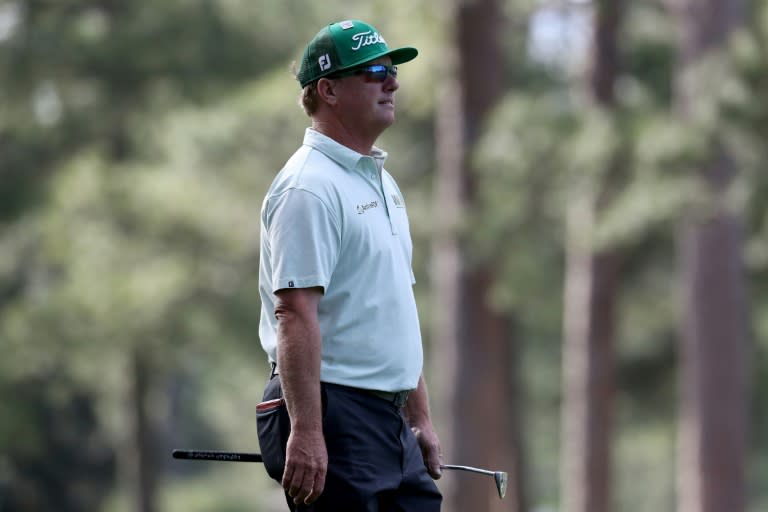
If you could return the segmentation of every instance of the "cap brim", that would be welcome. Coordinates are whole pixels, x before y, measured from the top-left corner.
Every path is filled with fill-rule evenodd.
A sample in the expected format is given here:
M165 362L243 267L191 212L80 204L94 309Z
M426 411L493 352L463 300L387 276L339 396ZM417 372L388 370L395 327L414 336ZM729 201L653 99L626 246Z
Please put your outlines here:
M412 47L404 47L389 52L384 55L389 56L392 61L392 65L398 65L412 60L416 58L418 54L418 50Z
M360 60L350 63L342 68L340 68L336 71L340 71L356 67L383 57L390 57L393 65L398 65L415 59L418 54L418 50L411 47L404 47L392 50L391 50L368 56L365 60Z

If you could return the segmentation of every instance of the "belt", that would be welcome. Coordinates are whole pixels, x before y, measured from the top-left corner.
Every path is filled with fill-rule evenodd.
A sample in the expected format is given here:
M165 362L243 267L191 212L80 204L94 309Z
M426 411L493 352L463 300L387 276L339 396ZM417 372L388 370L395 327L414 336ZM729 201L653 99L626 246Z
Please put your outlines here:
M343 386L372 395L391 403L397 407L404 407L407 401L410 391L406 390L405 391L391 392L358 388L351 388L348 386ZM278 375L277 366L275 362L270 362L271 368L270 379Z
M393 404L397 407L404 407L408 399L409 391L389 392L374 390L362 390L387 401Z

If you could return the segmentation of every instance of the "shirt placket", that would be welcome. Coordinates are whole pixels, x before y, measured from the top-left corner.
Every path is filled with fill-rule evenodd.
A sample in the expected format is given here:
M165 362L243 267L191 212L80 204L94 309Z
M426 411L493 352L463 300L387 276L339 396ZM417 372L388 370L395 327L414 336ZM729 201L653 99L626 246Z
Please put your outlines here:
M391 203L391 201L386 192L383 180L383 159L373 158L367 158L365 164L365 172L371 180L372 183L383 203L384 208L390 227L392 235L397 235L397 231L395 223L391 213L394 207Z

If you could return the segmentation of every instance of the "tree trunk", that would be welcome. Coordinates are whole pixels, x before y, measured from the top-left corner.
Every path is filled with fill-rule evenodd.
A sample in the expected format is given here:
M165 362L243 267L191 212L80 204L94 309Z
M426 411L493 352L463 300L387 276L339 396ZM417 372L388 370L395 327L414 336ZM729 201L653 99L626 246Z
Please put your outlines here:
M137 348L132 355L131 375L133 386L131 396L131 402L133 427L130 458L131 457L133 492L136 512L156 512L157 459L154 440L154 431L148 409L148 405L151 386L151 369L145 355Z
M608 252L594 253L584 245L579 233L592 233L594 226L594 201L589 197L571 205L569 211L564 323L562 436L561 447L562 511L567 512L607 512L611 509L611 448L613 429L613 406L616 383L615 372L615 313L618 290L618 254Z
M681 397L679 427L679 512L737 512L745 510L745 476L748 405L747 374L747 338L745 296L742 269L742 227L738 218L722 211L709 221L691 222L684 227L681 239L682 281L685 318L683 325L681 353Z
M452 486L445 485L445 511L481 510L491 512L499 510L523 510L522 465L515 364L517 360L516 341L511 314L494 311L489 302L494 279L492 262L488 261L470 267L467 263L468 248L460 229L465 212L471 209L477 200L475 179L467 156L480 134L482 121L502 93L502 64L500 44L501 10L497 0L455 0L448 11L451 41L444 55L449 65L440 95L437 125L438 173L435 184L435 197L437 226L433 252L435 362L438 369L434 374L441 390L451 390L440 401L445 412L440 423L448 427L441 435L446 462L479 466L508 471L510 476L507 497L503 503L495 494L493 483L485 479L462 475L443 476L461 484Z
M740 512L746 509L745 476L749 398L748 393L748 319L743 260L743 229L741 216L728 202L727 197L737 171L733 161L714 133L709 162L701 167L701 178L709 200L702 209L684 219L679 239L683 309L680 355L680 399L678 475L678 512ZM742 0L687 0L676 4L681 34L677 108L683 120L691 120L695 110L694 103L701 94L698 88L707 83L708 78L696 74L695 65L712 50L722 50L730 33L743 22L745 5Z
M595 238L596 222L603 204L611 195L611 178L619 170L618 163L621 159L617 156L610 159L605 182L593 183L591 177L576 191L568 210L564 304L563 391L561 458L562 511L567 512L607 512L611 510L613 413L616 382L615 372L616 304L619 292L618 279L620 256L618 250L595 250L592 243ZM600 0L596 5L589 93L592 104L598 108L611 109L614 105L614 88L618 73L618 35L624 7L621 0Z

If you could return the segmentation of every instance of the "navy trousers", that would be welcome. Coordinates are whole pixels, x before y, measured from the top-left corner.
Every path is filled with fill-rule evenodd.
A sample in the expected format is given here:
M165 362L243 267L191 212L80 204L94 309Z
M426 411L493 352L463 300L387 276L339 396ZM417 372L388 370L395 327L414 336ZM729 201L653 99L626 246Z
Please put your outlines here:
M407 424L400 408L363 390L323 382L321 387L323 403L323 428L329 459L325 488L319 499L310 506L294 505L292 498L285 496L291 512L439 512L442 497L434 482L427 472L417 441ZM280 483L285 461L285 449L291 426L285 405L266 414L257 413L259 440L266 468L271 477ZM279 377L275 376L267 384L262 400L266 401L281 397Z

